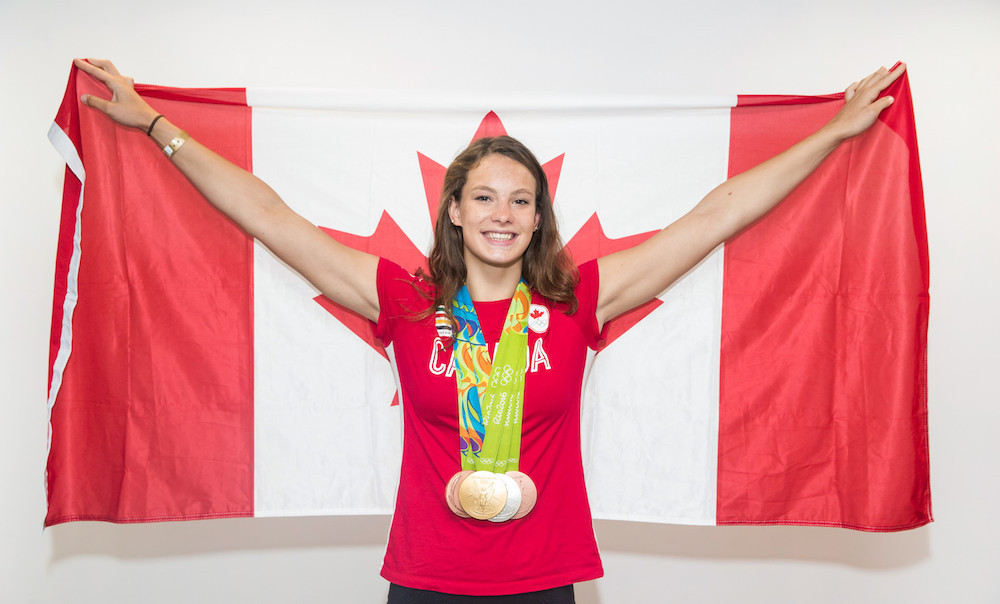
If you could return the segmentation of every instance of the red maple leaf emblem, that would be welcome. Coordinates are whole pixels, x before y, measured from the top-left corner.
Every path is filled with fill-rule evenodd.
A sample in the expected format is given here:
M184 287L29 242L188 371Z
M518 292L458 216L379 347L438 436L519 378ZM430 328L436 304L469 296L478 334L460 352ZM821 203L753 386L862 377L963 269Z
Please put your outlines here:
M412 273L418 268L427 268L427 258L410 239L387 212L383 212L374 233L367 237L321 227L323 231L338 241L355 249L368 252L395 262ZM596 212L566 244L576 263L582 263L635 245L653 235L656 230L617 239L606 237ZM388 356L381 342L376 339L368 320L323 296L318 296L314 299L360 338L388 360ZM417 157L423 180L428 210L432 226L436 218L446 167L418 152ZM640 321L663 302L656 298L614 319L608 325L602 350ZM483 119L472 140L488 136L495 136L507 134L499 117L492 110ZM556 200L556 190L564 158L564 153L542 165L548 179L551 198ZM397 393L392 402L393 406L399 403ZM542 313L536 310L531 315L538 318Z
M537 309L532 311L531 312L530 314L532 318L539 318L544 314L541 310Z

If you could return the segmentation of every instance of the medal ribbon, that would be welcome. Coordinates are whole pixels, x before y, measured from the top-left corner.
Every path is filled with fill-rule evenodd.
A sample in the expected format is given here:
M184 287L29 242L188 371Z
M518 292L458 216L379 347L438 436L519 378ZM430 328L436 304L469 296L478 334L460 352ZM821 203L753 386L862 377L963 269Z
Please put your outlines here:
M458 392L461 465L463 470L484 470L500 473L519 469L522 409L528 338L528 317L531 295L526 282L522 279L514 293L495 353L495 359L491 359L474 306L467 288L463 286L453 302L453 311L458 329L453 341L454 361Z

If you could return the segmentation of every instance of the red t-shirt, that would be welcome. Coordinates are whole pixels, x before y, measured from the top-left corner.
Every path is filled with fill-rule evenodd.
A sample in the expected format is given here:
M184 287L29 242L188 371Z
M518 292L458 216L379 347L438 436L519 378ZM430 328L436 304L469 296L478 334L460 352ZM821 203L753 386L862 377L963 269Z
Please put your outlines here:
M458 518L449 510L445 498L446 483L460 468L457 390L450 343L437 336L433 316L415 322L411 317L429 304L412 286L417 279L395 264L383 259L378 266L377 285L381 312L374 332L393 358L401 386L404 435L400 482L382 575L387 580L406 587L467 595L500 595L538 591L603 576L584 483L580 430L581 389L589 348L595 348L601 338L595 315L598 289L597 262L582 264L576 294L580 308L572 315L565 315L562 307L533 292L524 403L520 470L528 474L539 489L536 507L524 518L501 523ZM491 354L499 338L510 300L474 303ZM424 281L417 286L431 288Z

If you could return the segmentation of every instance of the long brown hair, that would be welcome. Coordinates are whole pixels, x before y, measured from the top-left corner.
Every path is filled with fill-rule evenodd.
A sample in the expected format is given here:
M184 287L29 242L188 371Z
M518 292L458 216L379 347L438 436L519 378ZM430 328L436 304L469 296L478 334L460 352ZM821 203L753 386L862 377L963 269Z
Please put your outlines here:
M487 156L497 154L514 160L526 167L536 180L536 211L539 216L538 226L524 254L522 264L522 276L531 288L552 301L566 304L568 313L575 312L578 304L574 292L578 279L578 273L559 235L546 175L541 165L529 149L514 138L506 136L480 138L472 142L448 167L442 188L434 232L434 243L428 259L429 274L422 275L435 285L432 305L419 316L426 317L433 313L437 307L443 306L448 316L452 318L451 302L465 282L467 277L464 255L463 230L451 223L448 211L453 200L460 200L469 173Z

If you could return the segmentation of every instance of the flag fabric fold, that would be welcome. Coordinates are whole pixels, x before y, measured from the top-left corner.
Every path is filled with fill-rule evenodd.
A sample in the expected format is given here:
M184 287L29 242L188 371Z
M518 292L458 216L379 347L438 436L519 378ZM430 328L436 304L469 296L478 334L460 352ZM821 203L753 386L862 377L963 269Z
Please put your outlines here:
M100 85L74 68L49 138L67 163L55 277L49 375L48 525L77 520L137 522L221 517L391 513L402 446L393 350L373 338L370 323L328 300L204 201L143 132L123 129L78 102L80 94L103 94ZM585 469L594 517L689 524L809 524L886 532L931 522L926 401L928 259L921 181L907 74L888 90L896 99L872 129L842 146L775 211L731 240L656 299L616 319L589 366L582 406ZM487 98L308 90L184 89L138 85L140 94L193 137L267 182L298 212L347 245L391 259L412 272L425 264L441 182L448 162L474 137L505 132L529 145L546 167L564 239L578 264L637 243L684 213L717 183L760 162L814 131L839 110L843 96L747 96L701 100ZM540 349L528 361L532 372L559 362ZM448 371L429 350L428 371Z

